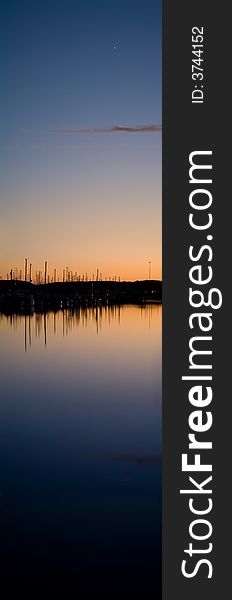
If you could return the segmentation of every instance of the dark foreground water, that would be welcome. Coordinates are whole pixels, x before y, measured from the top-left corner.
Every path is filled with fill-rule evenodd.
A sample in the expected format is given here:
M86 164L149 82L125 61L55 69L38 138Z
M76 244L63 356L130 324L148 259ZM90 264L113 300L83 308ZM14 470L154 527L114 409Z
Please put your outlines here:
M0 317L1 354L0 375L1 396L0 411L0 508L1 530L0 536L2 583L4 578L8 588L4 600L10 598L13 587L26 598L34 599L39 590L41 598L86 599L89 589L110 600L116 590L119 598L131 600L137 590L144 600L160 598L161 528L161 307L153 305L141 308L134 306L80 311L73 314L67 311L44 315Z

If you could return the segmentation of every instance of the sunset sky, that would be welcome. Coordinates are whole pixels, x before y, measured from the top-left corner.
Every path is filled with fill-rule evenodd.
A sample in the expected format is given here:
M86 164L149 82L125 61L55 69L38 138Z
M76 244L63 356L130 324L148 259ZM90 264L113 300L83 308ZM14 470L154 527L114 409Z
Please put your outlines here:
M43 269L43 262L48 260L50 274L56 266L59 277L66 266L80 274L102 272L103 277L118 275L123 279L144 279L148 277L148 261L152 261L152 278L161 278L161 7L161 0L79 0L4 0L0 8L1 115L0 164L1 198L0 237L0 274L4 277L13 266L23 269L24 258L29 257L34 269Z

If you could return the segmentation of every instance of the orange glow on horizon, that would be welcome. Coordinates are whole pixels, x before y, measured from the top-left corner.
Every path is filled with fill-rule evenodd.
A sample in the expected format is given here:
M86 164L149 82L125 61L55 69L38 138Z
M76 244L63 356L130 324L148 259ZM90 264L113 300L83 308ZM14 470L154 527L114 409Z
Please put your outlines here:
M126 281L145 280L149 279L158 280L162 280L162 272L161 263L157 261L151 261L151 269L149 272L149 260L140 263L132 264L120 263L117 265L106 264L105 268L101 264L98 266L89 264L84 265L84 260L81 265L79 264L79 270L73 261L69 265L68 261L62 265L48 260L47 274L50 282L55 280L61 282L68 277L72 280L77 280L77 278L86 279L86 275L89 280L97 279L108 280L116 277L116 280ZM10 278L12 269L12 278L25 280L25 262L15 260L10 264L8 261L0 264L0 275L1 279L5 279ZM30 264L32 265L32 280L35 284L37 275L37 283L39 275L42 283L44 278L45 262L40 262L33 263L33 260L28 257L27 274L27 279L29 282Z

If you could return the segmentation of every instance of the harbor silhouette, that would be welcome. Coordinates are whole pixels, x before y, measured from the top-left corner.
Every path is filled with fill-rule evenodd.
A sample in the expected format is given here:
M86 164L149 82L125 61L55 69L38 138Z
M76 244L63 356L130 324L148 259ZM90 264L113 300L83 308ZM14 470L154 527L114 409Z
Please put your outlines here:
M52 283L37 285L29 282L12 280L0 280L0 311L6 314L14 313L29 314L36 312L46 312L50 310L69 309L80 307L86 307L131 304L160 303L162 299L162 282L158 280L131 281L84 281Z

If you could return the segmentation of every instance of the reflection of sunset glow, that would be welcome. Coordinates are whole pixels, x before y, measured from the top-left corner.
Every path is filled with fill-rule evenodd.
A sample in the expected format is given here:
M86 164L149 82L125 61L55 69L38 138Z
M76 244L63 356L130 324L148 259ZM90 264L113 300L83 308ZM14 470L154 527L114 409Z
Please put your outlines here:
M161 408L161 340L162 306L153 304L141 307L136 305L81 309L73 311L68 310L23 316L14 315L8 316L0 315L1 353L1 368L4 376L11 380L12 367L14 374L12 385L16 382L31 382L33 393L30 392L28 401L34 404L39 385L43 390L44 380L49 388L55 385L56 392L52 391L48 401L56 405L57 395L61 397L66 411L66 399L68 390L76 389L75 395L83 405L86 414L93 416L92 411L99 411L100 405L107 406L109 401L108 395L116 394L117 403L112 405L116 410L121 402L124 411L126 405L131 407L134 419L138 408L146 413L144 401L149 388L148 401L150 408L160 414ZM81 381L83 387L91 390L91 408L86 402L86 394L80 391L78 386ZM48 390L44 397L41 391L39 404L48 400ZM154 422L151 428L152 440L154 436ZM123 425L128 430L127 420ZM17 394L10 399L13 403Z
M132 347L140 332L143 337L144 330L148 329L153 331L153 342L159 346L161 335L161 305L148 305L139 307L133 306L104 306L89 308L79 308L72 311L66 309L62 311L43 313L35 313L31 315L22 315L12 314L8 317L0 313L0 324L2 337L4 335L4 331L8 331L9 326L13 328L14 333L20 334L27 351L35 342L47 346L50 341L52 345L56 343L54 336L59 338L71 336L75 343L76 335L80 341L80 336L90 340L92 345L92 337L93 333L100 335L103 333L107 336L107 330L114 330L114 345L118 343L122 345L122 335L127 339L127 343Z

